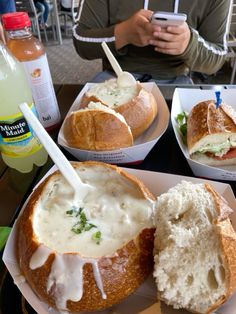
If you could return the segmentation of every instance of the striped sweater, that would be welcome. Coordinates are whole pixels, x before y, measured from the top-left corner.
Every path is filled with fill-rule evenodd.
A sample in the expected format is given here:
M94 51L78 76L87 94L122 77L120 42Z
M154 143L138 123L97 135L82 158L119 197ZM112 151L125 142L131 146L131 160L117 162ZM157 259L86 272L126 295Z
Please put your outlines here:
M109 70L110 66L101 47L101 42L105 40L120 64L123 70L139 73L147 73L152 75L156 79L171 79L183 74L187 74L191 71L195 71L210 74L214 73L221 68L226 58L227 50L226 36L227 34L230 0L145 0L81 0L79 3L79 10L78 21L73 30L73 35L74 45L78 53L81 57L89 60L103 58L104 68ZM115 47L114 25L128 18L137 11L143 8L155 11L164 11L184 13L187 14L187 22L191 31L191 38L188 46L184 53L180 55L171 55L155 52L153 46L139 47L128 45L117 51Z

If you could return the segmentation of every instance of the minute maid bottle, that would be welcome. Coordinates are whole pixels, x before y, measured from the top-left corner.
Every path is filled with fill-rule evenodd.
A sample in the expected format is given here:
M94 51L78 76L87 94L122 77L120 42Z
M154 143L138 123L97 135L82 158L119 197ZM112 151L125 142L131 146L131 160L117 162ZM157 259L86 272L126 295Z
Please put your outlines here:
M47 160L47 153L27 123L19 109L18 105L24 102L28 103L33 112L36 114L31 92L22 66L10 53L0 41L0 150L4 161L9 167L14 168L21 172L31 172L33 165L42 166Z

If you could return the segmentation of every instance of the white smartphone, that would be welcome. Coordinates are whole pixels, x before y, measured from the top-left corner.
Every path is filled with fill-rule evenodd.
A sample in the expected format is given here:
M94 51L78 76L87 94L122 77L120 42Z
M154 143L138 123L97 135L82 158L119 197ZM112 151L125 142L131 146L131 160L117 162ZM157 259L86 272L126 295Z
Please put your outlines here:
M183 24L187 19L187 15L183 13L175 13L169 12L158 11L154 12L151 18L151 23L159 25L162 27L173 26L177 26Z

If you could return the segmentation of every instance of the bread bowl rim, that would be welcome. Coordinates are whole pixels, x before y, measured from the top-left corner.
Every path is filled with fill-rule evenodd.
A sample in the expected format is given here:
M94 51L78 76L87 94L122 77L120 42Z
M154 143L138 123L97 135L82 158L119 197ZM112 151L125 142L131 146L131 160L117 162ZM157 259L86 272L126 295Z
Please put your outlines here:
M41 299L48 302L50 306L53 306L53 302L59 306L56 299L48 293L48 279L53 268L54 261L63 259L64 263L74 257L74 267L78 268L77 262L83 265L84 280L82 280L82 296L81 300L72 302L66 297L61 300L65 300L69 311L93 311L95 307L100 310L115 304L131 294L147 277L151 270L153 241L151 241L154 232L154 228L148 224L144 226L138 231L111 254L102 255L97 258L83 255L78 252L68 252L60 253L50 247L46 252L46 260L45 257L45 248L49 247L45 245L35 236L33 222L34 208L40 198L41 193L52 177L57 178L58 172L56 171L46 178L33 193L19 221L19 226L22 231L18 233L18 248L21 270L34 291L39 294ZM134 176L129 174L119 167L99 162L90 161L88 162L73 163L75 166L82 167L102 166L127 180L138 191L138 198L150 200L150 208L154 207L152 203L155 199L153 195L141 181ZM36 267L31 268L30 262L35 253L38 257L41 253L39 261L45 261L40 265L36 259ZM101 297L98 291L103 292L96 281L100 280L104 288L105 298ZM88 294L90 290L97 303L88 303ZM124 271L112 271L113 267L124 267ZM114 282L120 283L117 287L117 294L114 294ZM98 278L96 278L94 271L94 265L98 270ZM134 271L130 268L134 266ZM89 268L91 266L93 270Z

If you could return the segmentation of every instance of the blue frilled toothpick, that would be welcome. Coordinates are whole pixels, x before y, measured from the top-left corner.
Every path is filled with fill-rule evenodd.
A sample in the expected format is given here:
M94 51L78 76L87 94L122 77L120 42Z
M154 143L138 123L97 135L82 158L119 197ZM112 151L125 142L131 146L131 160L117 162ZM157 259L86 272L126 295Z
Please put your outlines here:
M220 108L219 107L222 102L221 95L221 87L217 87L215 88L216 102L215 101L216 108Z

